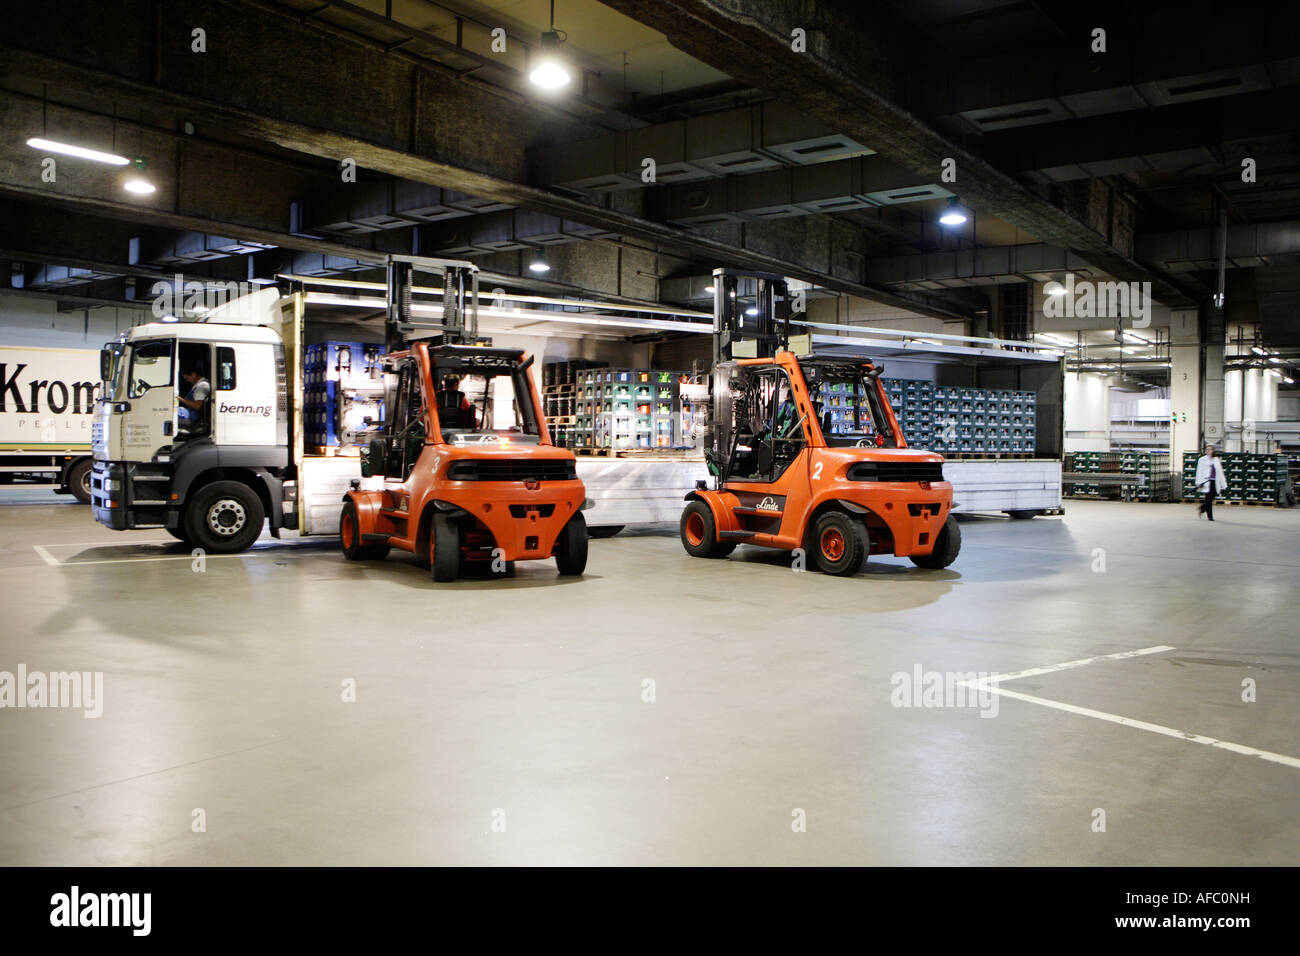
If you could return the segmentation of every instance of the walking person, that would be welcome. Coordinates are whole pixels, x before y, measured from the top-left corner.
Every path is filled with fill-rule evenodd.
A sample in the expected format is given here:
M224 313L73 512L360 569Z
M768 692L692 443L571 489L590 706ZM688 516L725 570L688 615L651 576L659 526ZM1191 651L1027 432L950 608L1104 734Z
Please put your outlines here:
M1198 516L1203 513L1213 522L1213 505L1216 498L1227 489L1228 483L1222 459L1216 457L1216 448L1212 445L1207 445L1203 456L1198 460L1195 479L1197 491L1205 496L1198 508Z

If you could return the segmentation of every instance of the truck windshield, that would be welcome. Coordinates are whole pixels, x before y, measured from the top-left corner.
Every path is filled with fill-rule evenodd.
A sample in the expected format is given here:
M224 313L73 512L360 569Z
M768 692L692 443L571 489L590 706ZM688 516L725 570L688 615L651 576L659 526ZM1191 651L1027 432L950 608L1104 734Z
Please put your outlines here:
M132 399L143 397L149 389L172 386L172 360L173 342L169 340L135 342L131 351L129 386L126 397Z
M539 436L538 418L525 374L507 363L497 367L485 368L481 365L471 369L436 369L435 373L439 426L446 441L455 444L487 443L513 439L525 443L536 443Z
M895 442L880 400L876 378L866 376L859 365L834 365L805 370L811 395L826 443L831 447L895 447Z

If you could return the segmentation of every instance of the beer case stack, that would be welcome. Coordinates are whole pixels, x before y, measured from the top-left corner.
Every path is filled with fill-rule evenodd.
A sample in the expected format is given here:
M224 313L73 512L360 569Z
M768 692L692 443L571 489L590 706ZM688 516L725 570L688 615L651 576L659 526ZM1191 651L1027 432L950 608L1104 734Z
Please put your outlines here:
M1085 451L1078 451L1065 454L1064 471L1068 473L1095 474L1123 472L1122 454L1113 452ZM1064 483L1063 492L1067 497L1120 497L1122 492L1119 486L1107 483L1094 483L1083 479Z
M927 449L953 457L999 454L1033 455L1036 449L1036 394L1030 391L937 385L926 381L888 378L882 381L909 446ZM851 430L852 417L850 413L846 418L848 425L843 431Z
M576 359L567 361L547 363L543 368L543 393L544 411L550 430L553 443L561 447L575 447L579 444L578 427L578 415L580 376L586 370L606 367L606 363Z
M332 341L307 346L305 354L303 384L303 421L304 445L327 454L356 454L381 431L384 418L383 346L373 343ZM363 420L368 417L372 420L368 426Z
M690 381L690 374L684 371L638 368L597 368L579 372L576 402L575 447L622 449L671 449L684 447L680 385Z
M1139 481L1134 496L1138 501L1162 501L1166 502L1170 501L1171 480L1169 462L1169 453L1165 451L1125 451L1120 453L1121 472L1139 475Z
M1288 459L1286 455L1243 452L1226 452L1219 456L1229 485L1219 498L1247 504L1276 504L1284 490L1288 476ZM1182 497L1192 499L1201 497L1195 484L1196 466L1200 455L1196 452L1185 452L1183 458L1182 483Z

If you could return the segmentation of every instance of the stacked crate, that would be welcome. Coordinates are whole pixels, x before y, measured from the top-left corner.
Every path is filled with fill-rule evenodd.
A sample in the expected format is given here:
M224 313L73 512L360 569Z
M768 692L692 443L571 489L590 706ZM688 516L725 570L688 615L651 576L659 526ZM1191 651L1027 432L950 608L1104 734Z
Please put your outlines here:
M882 379L908 444L952 456L991 454L1033 454L1036 447L1036 395L1031 391L935 385L925 381L901 379Z
M1125 451L1120 453L1120 472L1139 475L1135 494L1136 501L1169 501L1171 484L1168 451Z
M682 446L682 410L680 400L680 385L690 380L688 372L654 369L600 368L580 371L576 402L575 447L626 449L677 448Z
M305 351L304 362L302 410L304 445L330 453L352 451L364 446L373 435L378 434L384 417L382 360L384 348L377 344L354 342L326 342L308 346ZM363 424L366 417L373 419L370 426Z
M544 411L553 441L559 447L577 447L579 442L578 413L582 374L585 370L605 367L605 363L588 360L570 360L568 361L547 363L543 368L543 393Z
M1077 451L1065 454L1064 471L1068 473L1097 474L1122 472L1122 454L1111 452L1085 451ZM1067 497L1119 497L1122 493L1121 486L1108 483L1094 483L1085 480L1066 482L1063 491Z
M1228 482L1227 490L1219 497L1230 501L1251 504L1276 504L1285 487L1288 475L1288 460L1286 455L1240 452L1226 452L1218 457ZM1187 499L1200 497L1195 484L1196 465L1200 455L1196 452L1184 452L1182 496Z

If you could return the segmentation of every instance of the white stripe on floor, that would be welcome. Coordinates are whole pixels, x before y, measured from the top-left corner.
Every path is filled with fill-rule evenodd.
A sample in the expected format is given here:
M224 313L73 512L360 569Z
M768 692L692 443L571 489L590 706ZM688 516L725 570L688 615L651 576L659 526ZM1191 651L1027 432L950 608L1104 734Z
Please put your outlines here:
M1098 656L1004 674L996 674L986 680L990 682L1001 682L1060 671L1077 667L1100 661L1125 659L1145 655L1175 650L1173 646L1159 645L1132 651L1121 652L1113 654Z

